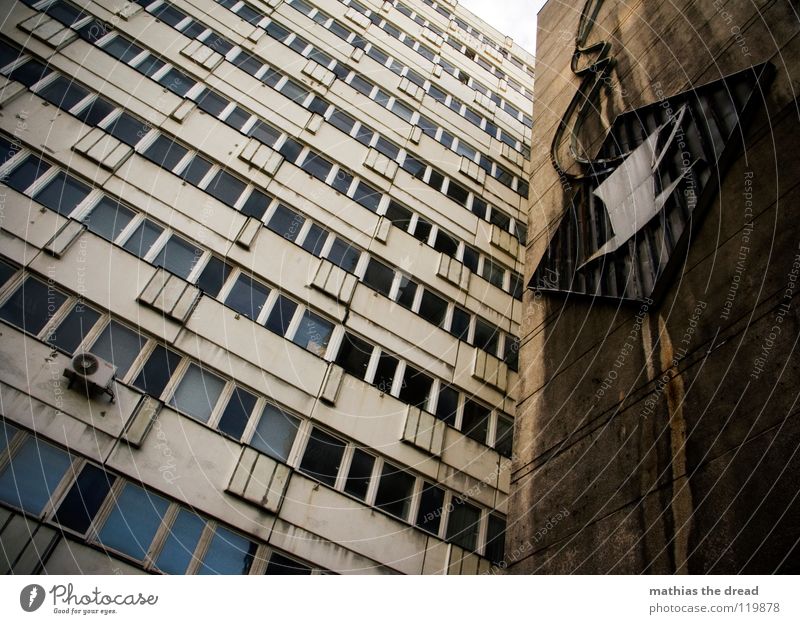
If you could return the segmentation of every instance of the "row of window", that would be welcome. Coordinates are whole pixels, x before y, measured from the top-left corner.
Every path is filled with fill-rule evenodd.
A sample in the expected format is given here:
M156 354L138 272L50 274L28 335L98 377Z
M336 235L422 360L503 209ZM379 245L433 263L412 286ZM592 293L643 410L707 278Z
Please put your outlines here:
M429 47L402 30L373 11L369 11L365 14L371 23L427 60L438 64L451 74L468 86L492 99L500 109L505 111L516 121L526 125L521 112L503 99L496 93L485 85L470 77L462 70L457 69ZM331 18L319 9L311 6L304 0L287 0L288 4L315 21L322 24L330 23ZM420 84L425 81L419 75Z
M102 128L126 144L136 147L150 160L245 214L261 219L272 201L270 197L175 141L152 130L147 123L139 120L100 97L92 97L88 89L65 77L56 74L38 60L22 57L16 49L0 41L0 60L2 73L33 88L38 95L72 114L85 123ZM410 232L419 240L460 261L472 271L519 299L523 296L521 275L503 267L406 208L323 158L209 89L204 89L194 97L200 108L234 128L272 147L280 145L279 152L283 157L299 163L303 169L365 207L389 218L395 226ZM492 222L512 227L499 212L474 197L472 209L481 211ZM524 235L514 222L513 228Z
M404 402L426 410L478 442L494 447L499 453L510 457L514 422L506 415L498 414L410 364L352 334L285 295L159 225L106 196L88 198L91 188L33 156L22 155L20 165L3 177L5 183L18 190L27 184L27 192L50 209L80 217L90 230L143 259L183 277L230 308L315 355L335 361L347 371ZM76 301L56 332L51 319L53 309L61 309L69 297L59 293L51 294L43 283L30 276L14 290L0 308L0 318L44 339L67 353L88 349L117 366L117 376L156 397L163 395L179 358L164 347L154 348L154 367L161 366L150 378L128 374L135 361L140 361L146 338L114 321L101 328L100 313ZM174 406L207 423L225 384L217 379L218 395L198 394L191 389L184 394L192 404L175 403L184 395L178 391L170 400ZM479 344L500 341L492 327L477 318L462 331ZM212 387L196 365L191 378L206 381L206 388ZM453 309L451 333L457 327L459 307ZM516 356L517 344L507 339L504 347ZM348 257L347 248L341 253L329 250L332 259ZM8 279L14 270L6 265L3 277ZM119 338L127 347L114 346L115 333ZM64 209L62 201L76 206ZM43 172L42 181L33 176Z
M332 18L327 18L326 24L330 24L330 30L351 45L360 48L383 64L396 75L407 78L437 100L492 137L501 140L527 157L529 156L529 145L515 139L492 122L458 99L435 87L415 71L396 60L375 45L370 43ZM339 79L344 80L348 75L366 80L364 76L332 58L298 35L253 8L250 4L236 0L214 0L254 25L260 25L270 37L283 43L304 57L313 59L334 73ZM421 116L419 111L409 114L393 105L389 110L410 123L417 119L420 126L434 123ZM527 197L527 188L521 179L516 190L522 197ZM403 106L412 112L415 107Z
M76 535L113 553L135 562L149 571L170 574L312 574L312 568L189 508L170 500L131 481L107 471L102 467L24 432L4 419L0 421L0 501L34 516L41 517L60 526L66 533Z
M450 179L450 192L442 185L447 178L419 156L400 147L363 122L358 122L358 129L354 130L352 117L345 112L291 79L268 63L244 50L233 51L234 46L209 28L209 34L197 35L198 41L223 55L233 64L311 112L319 114L336 127L367 146L374 147L412 173L421 178L430 170L430 178L443 182L434 188L465 207L469 192ZM527 194L527 183L475 149L379 88L371 81L337 63L333 68L342 70L340 78L358 91L382 105L411 124L419 125L425 134L450 150L473 161L502 184L520 194ZM204 26L167 2L159 0L141 0L149 5L147 10L182 33L195 32ZM132 65L146 62L130 53L121 56L125 50L141 50L119 36L103 46L119 59ZM366 53L383 64L394 64L395 61L385 56L376 57L379 51L370 44L365 47ZM506 224L507 231L511 219L496 208L490 209L498 214L496 222ZM475 213L487 220L484 202L477 201ZM525 228L517 222L514 233L524 244ZM430 93L438 98L445 94L431 86ZM346 129L337 122L341 119L351 119ZM502 131L505 140L514 140ZM326 23L337 23L326 17ZM314 9L314 16L321 15ZM273 28L275 36L280 34Z

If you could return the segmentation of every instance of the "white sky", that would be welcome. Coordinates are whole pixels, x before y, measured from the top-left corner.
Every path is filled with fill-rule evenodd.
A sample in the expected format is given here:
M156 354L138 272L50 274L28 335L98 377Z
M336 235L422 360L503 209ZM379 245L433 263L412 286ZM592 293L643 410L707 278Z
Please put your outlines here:
M536 28L536 14L546 0L459 0L459 4L479 17L504 34L513 37L515 42L532 54L535 52Z

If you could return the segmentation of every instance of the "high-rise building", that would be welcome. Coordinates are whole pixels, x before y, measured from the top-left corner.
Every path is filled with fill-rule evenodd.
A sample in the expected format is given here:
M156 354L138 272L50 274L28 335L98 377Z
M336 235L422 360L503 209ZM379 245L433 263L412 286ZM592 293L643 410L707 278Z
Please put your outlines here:
M798 221L800 162L794 153L800 137L796 94L800 68L797 13L789 3L602 1L571 3L550 0L538 14L536 100L532 143L530 224L520 359L522 375L508 521L507 560L515 573L767 573L800 571L798 368Z
M0 34L0 208L0 568L20 573L477 573L502 560L518 375L517 366L530 140L533 57L450 0L93 0L25 0L6 8Z

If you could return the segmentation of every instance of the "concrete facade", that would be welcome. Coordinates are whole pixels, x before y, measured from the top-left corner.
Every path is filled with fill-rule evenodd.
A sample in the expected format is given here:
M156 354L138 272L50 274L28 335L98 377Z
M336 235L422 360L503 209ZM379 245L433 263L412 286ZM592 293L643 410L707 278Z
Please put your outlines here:
M518 378L517 365L530 141L531 55L450 1L192 0L75 3L59 0L15 4L0 28L0 137L2 141L0 251L0 394L3 404L0 431L0 568L18 573L365 573L452 574L485 572L502 559ZM88 351L116 368L108 394L90 392L80 377L65 378L75 355Z
M507 545L508 569L514 573L798 573L800 510L797 497L798 439L797 280L800 262L797 222L799 164L792 154L799 137L796 92L800 72L797 16L786 2L586 2L586 10L597 15L583 46L608 41L614 64L577 139L591 155L617 116L769 60L775 68L775 78L759 97L759 108L744 129L743 142L726 168L707 214L691 222L691 241L681 257L679 271L665 283L665 293L657 301L629 302L530 290L525 292L521 341L521 387L515 439ZM526 285L539 265L570 198L572 177L583 171L563 144L555 148L571 165L560 178L551 161L551 145L560 121L583 79L569 69L584 3L548 2L539 14ZM580 56L583 68L597 59L597 48Z

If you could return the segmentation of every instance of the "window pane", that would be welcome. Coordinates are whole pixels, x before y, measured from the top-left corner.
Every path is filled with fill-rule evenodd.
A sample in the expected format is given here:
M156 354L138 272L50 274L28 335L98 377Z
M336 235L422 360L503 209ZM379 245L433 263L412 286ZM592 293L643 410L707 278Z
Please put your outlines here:
M225 301L225 304L241 314L251 319L256 319L260 313L265 303L270 291L268 287L254 280L250 277L241 273Z
M112 104L100 97L96 97L93 101L84 107L80 112L76 114L76 117L85 123L90 126L96 126L110 114L115 108Z
M66 317L59 325L47 338L48 343L71 355L83 341L86 335L100 318L100 313L78 301Z
M451 426L455 426L458 403L458 392L449 386L442 386L439 391L436 412L436 417Z
M135 213L109 197L104 196L86 217L84 221L90 231L100 236L109 241L114 241L120 233L130 222L135 215Z
M476 317L474 338L473 345L490 353L496 356L499 337L499 330L495 327Z
M302 247L317 257L319 257L326 242L328 237L328 231L315 224L312 223L303 242Z
M416 224L413 234L415 238L424 243L427 243L432 229L432 225L420 217L419 217Z
M451 257L455 257L457 251L458 245L457 241L452 237L440 229L437 233L434 248L439 251Z
M38 334L54 314L66 300L66 295L33 277L27 277L22 284L0 308L0 319L5 320L22 329L33 334Z
M504 269L500 266L494 263L487 258L485 258L482 272L482 276L492 284L501 289L503 285Z
M266 327L275 333L284 336L297 308L296 303L282 295L279 295L267 319Z
M142 49L120 36L117 36L103 46L104 50L116 58L124 63L127 63L142 52Z
M212 166L210 162L198 155L195 155L183 171L179 174L181 178L196 186L199 185L202 180L206 175Z
M362 500L366 498L367 493L375 459L372 455L356 448L353 455L344 489L348 493Z
M39 441L32 437L27 437L22 446L5 467L0 475L0 500L38 516L41 512L70 465L70 458L67 453L49 444Z
M305 220L305 218L291 210L282 204L279 204L267 225L269 229L291 241L295 241Z
M518 370L519 347L519 338L506 335L503 359L511 370L516 371Z
M394 270L374 258L371 258L368 265L363 279L364 283L379 292L387 296L389 295L394 277Z
M355 268L360 256L360 251L348 243L337 237L334 242L327 256L330 261L346 271L352 272Z
M393 383L394 376L398 365L398 360L386 353L381 352L373 383L381 392L390 393Z
M62 171L57 174L43 189L36 193L34 199L57 213L64 215L69 215L75 208L89 193L91 188Z
M333 330L333 324L322 318L310 311L306 310L302 316L300 324L294 337L293 342L313 353L320 356L324 355Z
M99 541L106 546L126 554L138 560L143 560L158 529L169 504L167 500L131 483L126 483L114 506L113 510L99 533Z
M411 499L415 478L402 470L387 462L384 463L375 501L375 506L389 513L402 519L406 518L410 507Z
M214 197L226 204L232 207L244 191L246 186L243 182L224 171L218 171L208 184L205 190Z
M301 471L318 480L330 486L334 485L337 477L345 446L344 442L316 428L313 428L300 466Z
M290 452L300 424L300 420L270 404L266 404L250 443L254 448L279 461L286 462Z
M117 322L112 320L91 347L91 352L103 359L113 363L117 368L116 377L122 380L147 340L137 332Z
M219 430L229 435L235 439L240 439L251 414L255 406L257 399L253 394L237 386L234 391L220 419L218 426Z
M160 226L148 220L144 220L136 229L124 244L123 248L133 253L141 258L145 256L164 230Z
M150 126L145 122L140 121L128 114L123 112L106 130L110 134L124 143L132 147L136 145L141 139L150 130Z
M416 525L424 530L434 534L438 534L444 498L444 491L440 488L434 485L424 482L416 521Z
M343 194L347 194L353 180L353 176L340 168L337 172L332 182L333 188Z
M196 282L197 286L210 297L216 297L230 274L232 269L228 264L215 256L211 256Z
M162 345L157 345L148 358L144 366L132 384L152 397L159 398L181 360L179 355Z
M479 526L480 513L477 508L462 500L454 498L450 511L447 530L447 540L452 542L467 550L471 551L475 550L477 543L477 537Z
M87 90L63 76L58 76L53 81L43 88L39 89L38 95L58 107L64 110L69 110L90 93Z
M512 420L502 416L498 416L496 433L495 448L500 454L506 457L512 457L513 430L514 424Z
M251 114L245 110L238 106L236 106L228 113L225 119L226 124L238 130L251 118Z
M499 563L504 560L505 552L504 544L506 524L505 520L494 515L489 515L488 522L487 539L484 556L489 559L492 563Z
M477 251L469 247L465 246L463 256L462 262L467 268L473 272L477 272L478 265L479 255Z
M248 573L255 557L257 545L244 537L223 527L217 527L197 574L205 575L212 574L221 574L242 575Z
M410 210L400 205L393 201L390 201L385 216L397 227L404 230L408 229L412 214Z
M193 362L189 367L170 401L171 405L202 422L207 422L214 408L225 385L225 381L219 377L203 369Z
M257 139L268 146L273 147L281 135L281 133L267 124L259 120L253 125L248 134Z
M206 523L203 519L187 509L181 509L170 528L170 531L156 561L156 566L163 572L170 574L184 574L193 559L193 554Z
M301 167L303 170L319 180L324 182L332 167L331 163L322 157L309 151Z
M270 558L265 574L268 575L307 575L311 574L311 568L305 565L277 553L273 553Z
M370 186L363 182L359 182L354 192L353 199L362 206L374 212L377 211L378 206L381 199L381 194Z
M194 246L193 244L175 235L172 235L153 261L153 265L162 267L181 278L186 279L189 275L197 262L203 256L203 250Z
M443 327L447 310L447 304L445 300L430 292L431 291L424 290L422 295L419 312L420 316L439 327Z
M467 398L465 402L462 425L461 429L463 433L472 439L482 443L486 443L486 437L488 430L489 418L490 410Z
M353 376L364 379L371 355L373 351L373 346L361 339L346 332L336 359L336 363Z
M257 190L253 190L243 205L241 209L242 214L253 217L260 220L263 216L268 206L271 202L272 198L265 194Z
M18 66L8 74L9 78L20 82L27 87L30 87L42 79L45 75L49 75L50 71L45 65L35 60L31 59Z
M87 531L93 519L107 495L115 479L99 467L92 464L86 464L60 505L54 519L60 524L82 534Z
M1 181L8 186L20 192L24 192L35 180L49 170L50 166L49 164L33 156L28 156L7 175Z
M426 410L429 396L432 384L432 378L408 365L407 364L399 396L400 400L421 409Z
M156 139L143 153L145 157L163 168L171 171L188 152L188 150L164 135L159 135Z
M14 437L17 432L17 428L12 425L8 422L4 420L0 420L0 453L8 446L10 440Z
M460 308L456 307L455 306L451 326L450 333L460 339L465 340L467 339L469 330L470 318L469 314Z

